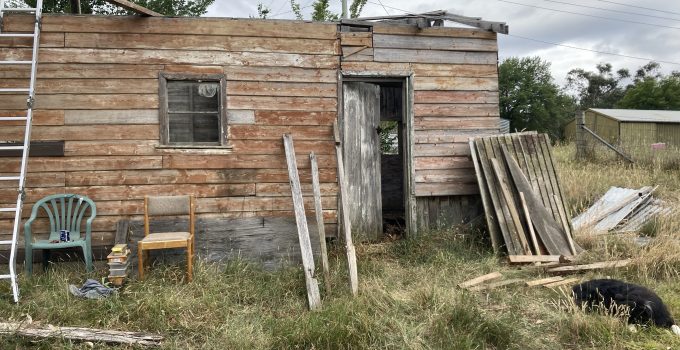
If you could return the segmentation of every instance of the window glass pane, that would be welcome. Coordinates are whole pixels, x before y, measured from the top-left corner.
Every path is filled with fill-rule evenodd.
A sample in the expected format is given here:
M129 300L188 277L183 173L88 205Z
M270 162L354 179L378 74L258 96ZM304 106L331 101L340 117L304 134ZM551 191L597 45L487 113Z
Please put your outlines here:
M219 112L219 103L220 87L219 82L210 81L206 82L186 81L167 81L168 98L168 112Z
M169 143L220 143L219 132L219 119L218 114L171 114L169 116Z

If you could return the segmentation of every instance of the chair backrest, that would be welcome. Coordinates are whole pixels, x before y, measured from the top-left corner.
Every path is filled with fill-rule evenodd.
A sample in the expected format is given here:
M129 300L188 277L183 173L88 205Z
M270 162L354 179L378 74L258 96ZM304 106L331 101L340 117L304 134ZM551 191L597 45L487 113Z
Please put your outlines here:
M189 215L189 230L192 235L194 232L194 200L193 196L186 195L182 196L145 196L145 235L149 235L149 216L172 216Z
M59 239L59 234L60 230L68 230L72 239L80 238L81 226L83 218L93 219L96 215L96 205L91 199L85 196L74 194L56 194L43 198L34 204L33 209L32 217L36 215L39 209L43 209L49 218L50 226L50 240L55 239ZM84 216L89 211L89 217Z

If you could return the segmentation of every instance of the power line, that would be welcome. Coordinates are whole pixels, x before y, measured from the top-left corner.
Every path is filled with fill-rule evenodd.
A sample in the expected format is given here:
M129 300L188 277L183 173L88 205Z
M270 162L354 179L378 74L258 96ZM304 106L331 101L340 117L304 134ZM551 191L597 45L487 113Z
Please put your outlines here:
M668 64L680 66L680 63L678 62L667 61L641 57L627 55L604 51L590 49L568 45L551 42L522 36L507 34L509 36L531 41L563 47L579 50L592 52L596 53L616 56L647 61L651 61Z
M281 15L296 12L292 10L290 10L288 11L280 12L269 17L273 18ZM300 6L300 10L310 7L314 5L312 4L301 7Z
M554 0L542 0L545 1L555 3L562 4L579 7L594 9L612 12L625 14L641 16L662 19L676 21L680 21L680 19L651 15L644 14L637 12L624 11L605 8L585 5L577 4L566 2Z
M390 15L390 14L387 10L385 6L382 2L383 1L379 0L377 1L381 4L380 5L384 10L389 17Z
M597 0L597 1L614 4L633 8L645 9L646 10L659 12L672 14L679 15L680 15L680 13L676 12L668 11L664 10L660 10L652 8L645 7L621 3L613 1L603 0Z
M505 0L498 0L498 1L512 4L517 5L535 8L552 11L577 15L608 20L610 21L614 21L630 23L658 27L676 29L680 29L680 27L661 25L644 22L640 22L636 21L620 19L609 17L585 14L577 12L574 12L549 8L527 4L514 2Z

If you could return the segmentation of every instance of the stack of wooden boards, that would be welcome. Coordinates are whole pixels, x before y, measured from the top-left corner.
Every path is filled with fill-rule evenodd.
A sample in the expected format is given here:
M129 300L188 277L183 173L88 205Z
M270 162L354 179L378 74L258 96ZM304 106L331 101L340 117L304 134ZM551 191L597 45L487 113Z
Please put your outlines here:
M559 183L553 159L550 141L547 135L528 132L480 137L470 139L469 143L484 207L492 245L496 253L508 253L511 262L553 261L560 256L573 256L582 250L573 240L569 216L564 203L564 195Z
M117 286L121 286L124 282L127 277L127 270L128 272L130 250L128 248L127 244L116 244L112 249L110 254L107 257L109 269L109 274L108 279L113 285Z
M648 222L657 217L669 214L671 210L660 200L652 197L654 188L647 186L639 189L612 187L586 211L572 219L572 223L574 230L586 231L592 234L604 234L610 232L633 232L638 231Z

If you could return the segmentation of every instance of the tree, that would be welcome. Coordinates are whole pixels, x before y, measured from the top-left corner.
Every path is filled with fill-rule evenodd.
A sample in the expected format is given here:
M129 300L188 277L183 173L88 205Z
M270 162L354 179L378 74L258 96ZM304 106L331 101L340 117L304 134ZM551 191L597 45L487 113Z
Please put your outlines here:
M310 18L314 21L336 21L340 19L340 15L331 11L330 8L330 0L315 0L311 5L305 6L305 8L310 6L314 7ZM363 8L367 2L367 0L353 0L349 8L349 18L358 18ZM291 11L295 16L299 20L304 20L301 10L303 9L298 1L291 0ZM257 7L258 11L258 17L264 19L270 14L271 9L259 2Z
M548 133L554 138L561 137L563 124L574 115L574 100L562 92L554 82L550 72L550 63L543 61L538 57L531 57L521 58L514 57L504 60L499 67L499 79L500 111L501 117L510 120L511 130L534 130Z
M623 80L630 77L630 73L625 69L621 69L614 73L612 65L608 63L601 63L596 66L597 72L583 70L580 68L569 71L567 75L567 82L566 87L574 93L577 99L579 108L584 110L588 108L612 108L616 102L622 98L625 92L624 88L619 85Z
M313 3L312 21L336 21L339 19L339 15L334 13L330 11L329 6L330 8L330 0L318 0Z
M133 2L149 9L167 16L201 16L207 11L207 7L211 5L215 0L130 0ZM123 15L134 13L109 3L103 0L81 0L81 13L88 14ZM71 13L71 0L45 0L43 3L43 12L48 13ZM36 0L25 0L26 4L32 7L36 6Z
M665 77L659 75L651 76L647 76L642 79L636 80L635 84L628 89L622 99L616 104L616 108L637 109L664 110L680 110L680 75L673 74Z

